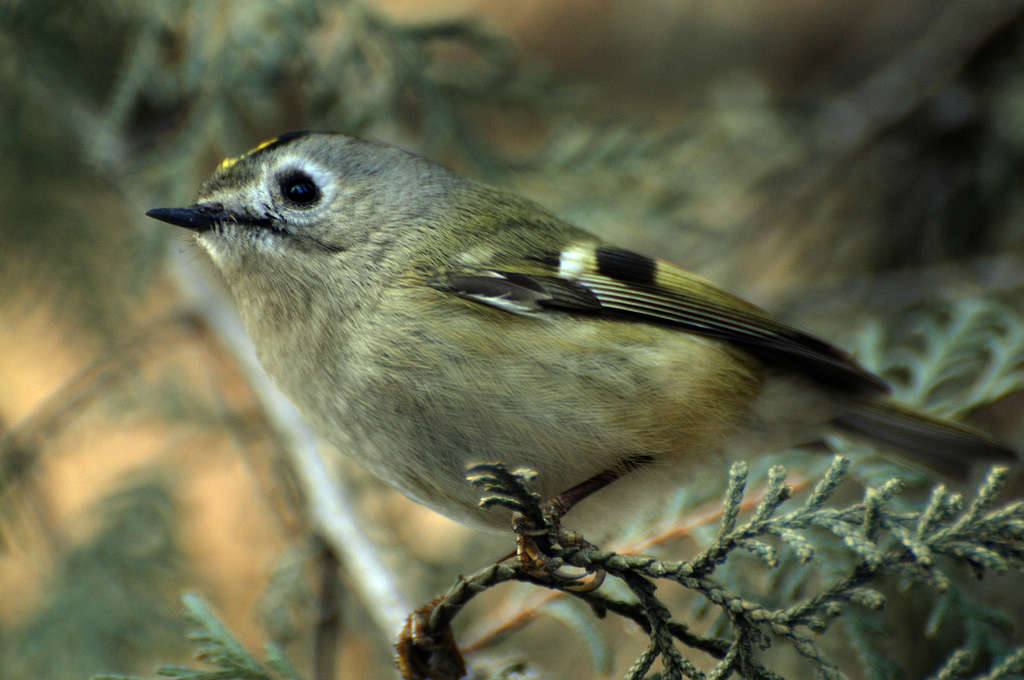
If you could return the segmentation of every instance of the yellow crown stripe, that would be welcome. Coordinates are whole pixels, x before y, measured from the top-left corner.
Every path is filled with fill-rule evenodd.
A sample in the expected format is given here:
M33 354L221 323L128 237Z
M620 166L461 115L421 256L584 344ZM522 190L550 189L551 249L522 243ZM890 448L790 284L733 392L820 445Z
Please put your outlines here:
M242 154L238 156L225 158L218 166L218 170L223 170L231 167L241 160L257 152L278 141L281 137L272 137L261 142L256 146Z

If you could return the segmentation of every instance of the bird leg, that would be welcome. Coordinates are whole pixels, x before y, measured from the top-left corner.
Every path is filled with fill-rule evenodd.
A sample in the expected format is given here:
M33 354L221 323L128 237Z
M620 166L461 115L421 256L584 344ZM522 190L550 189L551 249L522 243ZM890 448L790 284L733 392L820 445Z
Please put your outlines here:
M651 462L652 458L648 456L634 456L624 460L620 465L602 472L582 482L546 501L540 506L546 521L555 525L576 505L588 497L629 473Z

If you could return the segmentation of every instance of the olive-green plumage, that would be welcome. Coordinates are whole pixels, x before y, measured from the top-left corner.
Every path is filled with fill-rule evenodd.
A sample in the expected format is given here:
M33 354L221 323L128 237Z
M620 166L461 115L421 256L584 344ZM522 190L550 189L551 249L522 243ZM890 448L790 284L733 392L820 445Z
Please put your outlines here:
M652 496L651 489L695 475L722 456L752 454L815 439L829 423L895 444L933 465L961 471L974 459L1011 459L1013 453L977 433L884 405L885 385L833 346L771 319L765 312L668 263L611 246L521 198L477 184L431 162L390 146L327 133L289 133L221 166L201 188L195 206L149 211L153 217L190 228L223 272L264 367L322 435L414 499L461 521L504 527L506 516L480 510L463 473L470 462L497 461L537 469L541 493L551 497L603 472L646 462L573 510L574 525L610 512L619 503Z

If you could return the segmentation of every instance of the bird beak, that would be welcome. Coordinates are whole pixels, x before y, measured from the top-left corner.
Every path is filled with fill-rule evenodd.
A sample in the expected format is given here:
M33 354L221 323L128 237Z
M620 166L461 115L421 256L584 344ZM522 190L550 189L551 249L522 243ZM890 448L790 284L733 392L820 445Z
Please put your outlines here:
M215 204L197 204L184 208L156 208L145 211L147 216L170 224L186 228L200 233L211 230L217 223L234 220L234 216L224 210L222 206Z

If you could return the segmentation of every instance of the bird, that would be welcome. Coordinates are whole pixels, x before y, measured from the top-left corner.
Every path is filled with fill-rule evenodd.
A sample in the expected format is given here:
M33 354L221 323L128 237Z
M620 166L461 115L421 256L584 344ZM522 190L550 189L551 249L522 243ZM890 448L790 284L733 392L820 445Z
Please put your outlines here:
M680 484L724 474L725 462L819 439L830 427L881 443L890 454L945 474L965 475L975 464L1015 462L1016 452L976 430L893 404L888 385L837 346L773 318L768 312L671 263L606 242L522 197L473 181L428 159L390 145L338 133L299 131L283 134L219 165L187 207L149 209L147 216L190 230L223 275L263 367L322 436L411 499L460 522L487 528L508 528L508 512L484 509L465 477L468 466L483 461L536 471L535 488L542 497L568 499L569 518L590 531L659 499Z

